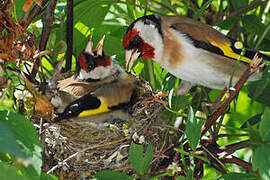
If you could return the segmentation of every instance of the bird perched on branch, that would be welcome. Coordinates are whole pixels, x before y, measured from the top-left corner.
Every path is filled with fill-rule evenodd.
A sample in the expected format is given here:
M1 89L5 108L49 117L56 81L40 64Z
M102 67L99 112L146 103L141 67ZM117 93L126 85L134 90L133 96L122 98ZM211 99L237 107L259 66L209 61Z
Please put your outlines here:
M95 48L97 49L92 49L93 45L92 40L89 41L84 51L80 53L77 60L81 68L78 76L68 79L61 81L58 85L59 90L65 92L74 96L76 98L70 104L66 106L63 112L58 115L55 119L55 121L59 121L63 119L74 117L80 117L93 115L107 112L121 108L125 106L131 102L134 96L135 92L135 79L127 74L119 65L115 63L112 57L105 55L103 48L104 36ZM80 87L80 83L84 83L84 87Z
M150 15L137 18L128 28L123 39L123 46L126 51L126 67L130 70L137 58L148 59L152 59L161 65L161 67L182 80L179 88L176 94L186 94L193 85L201 85L209 88L218 89L223 89L230 85L230 78L233 74L231 85L236 83L247 68L256 53L266 60L270 60L270 57L245 47L241 42L231 39L214 29L210 26L186 17L180 16ZM249 79L249 81L257 80L261 78L261 72L255 72ZM245 53L240 59L239 65L236 62L242 51L245 48Z

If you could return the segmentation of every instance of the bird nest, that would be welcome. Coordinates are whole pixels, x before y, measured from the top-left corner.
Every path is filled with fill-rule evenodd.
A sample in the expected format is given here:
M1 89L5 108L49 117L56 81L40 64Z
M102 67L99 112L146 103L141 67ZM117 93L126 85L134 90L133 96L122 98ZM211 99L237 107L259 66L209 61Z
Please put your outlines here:
M106 123L99 124L91 122L91 118L80 120L69 119L56 123L47 122L42 124L40 120L35 122L41 123L40 138L43 145L43 171L54 174L61 179L81 179L93 177L96 172L105 169L117 170L132 174L132 170L128 160L128 151L130 143L136 139L136 137L142 141L149 142L154 146L154 158L151 169L153 171L158 171L161 167L159 162L165 158L157 152L164 147L162 136L165 130L160 114L163 110L163 106L161 103L154 101L144 101L145 98L153 97L153 93L149 85L145 82L141 80L138 80L139 87L137 99L133 105L128 110L131 116L127 121L111 124Z

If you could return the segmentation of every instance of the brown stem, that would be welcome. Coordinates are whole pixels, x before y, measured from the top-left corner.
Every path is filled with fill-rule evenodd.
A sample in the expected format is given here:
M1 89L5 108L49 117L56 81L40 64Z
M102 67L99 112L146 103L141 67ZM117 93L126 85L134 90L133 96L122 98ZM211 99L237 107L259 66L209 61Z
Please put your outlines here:
M219 133L218 138L223 137L239 137L248 136L248 134L220 134Z
M225 146L218 148L220 149L224 152L226 152L226 155L229 155L240 149L242 149L250 146L251 145L249 140L245 140L247 141L244 141L233 144Z
M43 0L42 5L42 6L41 8L40 6L36 4L31 10L27 18L27 25L26 27L30 26L29 25L33 20L34 19L39 15L40 15L42 11L42 7L44 7L45 5L48 1L49 0Z
M46 46L51 30L52 26L53 26L54 18L54 11L56 4L57 0L50 0L42 18L43 27L42 32L41 38L39 46L39 50L41 51L45 50ZM31 70L31 76L34 77L36 76L38 69L41 64L41 58L37 58Z
M247 12L258 7L259 6L269 1L265 0L258 0L252 3L248 6L242 8L238 10L232 12L232 13L227 16L226 15L226 19L236 16L238 16Z
M173 9L166 5L156 0L153 0L151 1L159 5L163 8L166 9L171 12L175 14L177 14L177 12Z
M69 71L71 70L72 62L73 43L73 0L67 0L67 30L66 39L67 43L66 60L66 64L65 71Z
M252 168L252 164L242 160L234 156L229 156L231 157L224 158L225 163L232 163L242 167L248 171L254 172L254 173L258 174L258 171L254 171Z
M247 69L239 80L234 87L234 90L232 91L230 91L229 96L226 100L222 105L221 107L217 109L214 113L207 121L204 125L202 129L201 137L202 136L203 136L210 127L214 124L221 114L225 113L224 112L230 104L231 102L236 96L239 92L240 90L251 74L255 73L254 72L255 67L253 67L250 65L248 69Z

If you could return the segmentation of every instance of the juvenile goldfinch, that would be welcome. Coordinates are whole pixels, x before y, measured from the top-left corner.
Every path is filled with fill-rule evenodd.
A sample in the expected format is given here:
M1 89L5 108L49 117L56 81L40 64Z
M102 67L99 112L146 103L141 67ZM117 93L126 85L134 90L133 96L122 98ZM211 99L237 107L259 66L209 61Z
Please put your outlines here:
M123 46L126 51L126 67L130 70L137 58L148 59L152 59L158 63L163 68L178 78L183 79L176 94L186 94L193 85L200 85L214 89L222 89L230 85L230 78L233 74L232 82L231 86L235 84L246 69L256 53L266 60L270 60L270 57L245 47L246 51L239 64L236 63L244 46L241 42L232 39L227 37L210 26L186 17L179 16L153 15L149 15L138 18L128 28L123 39ZM250 82L261 78L261 72L255 72L249 79ZM236 65L236 71L233 70Z
M100 86L100 85L113 80L118 76L120 67L113 62L112 57L107 56L103 53L102 49L104 41L105 35L99 42L96 47L96 49L93 49L92 37L89 41L86 47L79 55L77 59L79 66L79 72L69 78L58 81L57 87L59 90L75 96L75 98L80 97L88 93L93 91Z
M103 43L104 37L102 42L97 45L96 49L92 50L92 41L89 42L85 50L79 55L78 59L81 69L79 74L77 78L73 83L84 82L86 86L91 86L88 91L88 92L80 94L80 96L72 102L65 108L63 112L58 115L54 120L57 121L73 117L80 117L94 115L111 111L117 109L125 107L131 101L134 96L135 92L135 79L127 74L119 65L114 62L113 58L106 55L102 50ZM62 85L59 89L61 90L65 90ZM72 94L74 92L65 91ZM73 88L75 87L69 86L68 87Z
M89 41L86 47L79 55L77 59L79 66L79 71L72 76L68 78L58 81L56 80L59 78L60 72L62 68L62 61L59 62L56 68L55 73L52 78L49 82L50 89L53 89L55 93L52 96L51 101L58 113L62 113L67 106L72 102L77 99L85 95L94 91L102 85L106 83L111 82L116 79L117 79L121 72L119 66L114 63L112 57L107 56L103 53L102 49L104 41L105 36L99 41L95 49L93 49L92 37Z

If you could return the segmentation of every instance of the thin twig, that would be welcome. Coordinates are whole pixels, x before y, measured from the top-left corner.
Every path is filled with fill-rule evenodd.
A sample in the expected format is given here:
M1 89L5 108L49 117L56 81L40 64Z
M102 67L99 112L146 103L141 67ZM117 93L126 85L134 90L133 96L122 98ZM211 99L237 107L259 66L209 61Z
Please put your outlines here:
M153 2L159 5L163 8L166 9L171 12L175 14L178 14L175 10L168 6L156 0L150 0Z
M242 87L243 87L244 83L248 80L249 76L253 74L259 67L260 62L261 64L262 59L257 57L257 54L253 59L253 60L250 64L248 69L244 72L242 76L239 80L234 87L234 90L230 91L229 96L226 100L222 105L221 107L217 109L214 113L207 121L203 126L201 136L203 136L206 132L216 121L225 111L230 104L231 102L236 96L239 92Z
M258 174L258 171L254 171L252 168L252 164L242 160L234 156L230 155L229 157L224 158L225 163L232 163L242 167L248 171L254 172L254 173Z
M66 64L65 71L70 71L71 69L72 63L73 45L73 0L67 0L67 21L66 28L67 32L66 35L67 49L66 54Z
M225 151L226 155L225 156L229 155L233 153L238 150L249 147L251 144L249 140L245 140L247 141L244 141L236 143L221 147L218 149L220 149L224 152L222 153L223 155Z
M219 133L218 138L223 137L238 137L249 136L249 134L220 134Z
M80 152L77 152L73 154L72 155L65 159L60 163L59 163L52 168L48 171L47 170L47 174L49 174L59 167L63 165L64 163L72 158L77 156L79 153Z
M235 11L230 14L229 15L224 18L227 19L228 19L235 16L238 16L247 12L258 7L259 6L269 1L266 0L258 0L254 2L250 4L250 5Z
M83 153L88 150L96 149L108 146L114 145L118 143L123 143L121 142L125 141L129 139L129 137L128 137L115 141L104 144L101 144L93 146L88 147L81 150L73 154L67 158L60 162L58 162L58 164L53 167L48 171L47 170L47 174L51 173L52 172L59 167L63 166L64 163L82 153Z
M42 11L42 7L44 7L45 5L48 1L49 0L43 0L42 5L42 6L41 8L40 6L36 4L31 10L27 18L27 26L25 27L29 26L29 25L33 20L34 19L39 15L40 15Z
M43 27L42 32L41 38L39 46L39 50L42 51L46 49L46 45L49 38L49 37L54 20L54 11L56 4L57 0L50 0L46 9L42 18ZM37 58L31 70L31 77L35 77L38 71L38 69L41 64L41 58Z
M221 165L223 169L227 170L227 169L223 163L217 158L219 157L217 157L205 147L203 145L200 147L202 147L207 154L208 154L214 159Z
M17 24L19 25L16 13L16 9L15 0L12 0L14 12L14 17Z
M43 128L43 118L41 116L40 120L39 129L39 137L41 137L41 135Z

